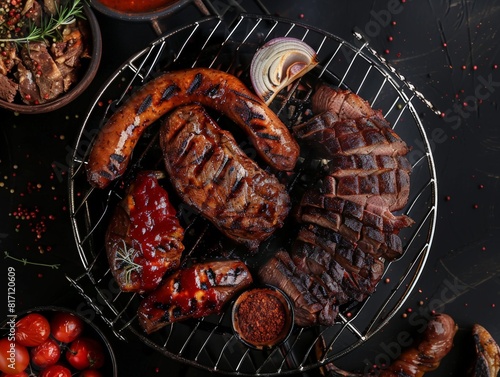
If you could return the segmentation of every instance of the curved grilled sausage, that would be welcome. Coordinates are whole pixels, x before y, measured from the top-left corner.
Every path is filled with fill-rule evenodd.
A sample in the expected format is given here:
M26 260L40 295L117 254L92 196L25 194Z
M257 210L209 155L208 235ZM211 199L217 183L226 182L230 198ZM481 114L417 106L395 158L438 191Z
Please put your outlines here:
M427 372L437 369L441 361L449 352L453 345L453 340L458 328L453 319L449 316L445 314L436 314L429 322L421 340L409 348L403 351L397 359L385 369L363 374L346 371L337 367L332 363L328 363L323 367L326 377L342 376L351 377L421 377Z
M149 82L132 95L129 100L114 113L100 131L90 153L87 166L87 176L90 183L100 188L104 188L113 180L123 174L130 159L133 150L139 138L148 125L179 105L196 102L220 111L244 129L259 153L269 165L279 170L293 170L299 154L299 147L287 128L273 112L236 77L221 71L205 68L194 68L180 71L166 73Z
M239 148L233 136L219 127L200 105L186 105L173 111L162 126L160 132L160 140L166 168L173 185L182 199L208 219L228 237L247 246L251 249L256 249L261 242L282 226L290 207L290 198L285 188L275 176L263 170Z
M380 372L379 377L397 377L403 375L413 377L421 377L427 372L437 369L443 357L447 355L453 346L453 338L458 328L453 319L449 316L445 314L436 314L429 322L420 342L406 350L386 369Z

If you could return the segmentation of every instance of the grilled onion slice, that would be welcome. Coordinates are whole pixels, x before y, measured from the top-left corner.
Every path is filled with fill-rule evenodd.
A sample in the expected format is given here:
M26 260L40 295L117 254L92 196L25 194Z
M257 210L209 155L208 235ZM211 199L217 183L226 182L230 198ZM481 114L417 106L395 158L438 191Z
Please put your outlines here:
M306 43L302 40L290 37L280 37L269 41L257 50L252 60L250 70L250 75L253 87L257 95L268 105L270 104L279 91L314 68L318 63L316 52Z

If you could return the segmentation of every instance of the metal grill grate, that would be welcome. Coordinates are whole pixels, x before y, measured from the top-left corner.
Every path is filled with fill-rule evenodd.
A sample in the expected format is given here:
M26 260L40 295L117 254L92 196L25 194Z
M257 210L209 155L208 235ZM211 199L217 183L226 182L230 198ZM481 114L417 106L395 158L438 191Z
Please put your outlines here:
M175 360L205 369L229 374L268 375L306 371L333 360L360 346L385 325L401 307L414 287L426 261L432 241L437 213L437 185L434 164L427 138L412 101L419 100L414 90L373 54L365 43L357 47L337 37L304 25L268 16L241 15L231 28L218 18L210 18L187 26L160 38L128 60L107 82L93 103L80 131L70 171L69 190L71 218L76 242L84 270L81 276L68 278L120 339L137 338L154 349ZM88 148L99 128L116 108L137 88L162 71L197 66L206 66L233 72L245 71L255 50L267 40L280 36L291 36L304 40L317 51L321 68L311 71L310 77L352 90L370 102L374 108L381 109L396 131L413 149L408 157L413 166L410 200L403 212L417 221L414 226L401 231L405 254L386 269L386 275L391 277L389 283L379 284L375 293L362 303L345 308L339 316L338 324L328 327L296 328L286 344L271 351L258 351L248 348L237 340L231 331L228 311L219 316L173 324L147 337L137 323L136 312L140 299L139 295L120 292L110 273L104 249L104 233L110 213L123 192L123 180L106 190L94 189L87 183L84 168ZM157 129L153 124L141 139L135 150L128 174L138 169L160 166L156 137ZM296 96L297 83L287 94L276 97L272 107L288 125L300 121L307 97ZM181 221L187 230L188 249L193 250L212 228L181 204L178 209Z

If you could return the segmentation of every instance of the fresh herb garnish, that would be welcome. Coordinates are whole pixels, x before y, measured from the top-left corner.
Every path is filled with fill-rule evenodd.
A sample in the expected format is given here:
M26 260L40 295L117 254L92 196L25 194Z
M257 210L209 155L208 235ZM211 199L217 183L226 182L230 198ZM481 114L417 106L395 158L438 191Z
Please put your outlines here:
M60 27L66 25L70 24L75 21L76 18L84 18L83 5L81 0L73 0L59 6L55 15L48 17L42 17L40 26L38 26L33 23L30 24L29 29L26 35L13 38L0 38L0 42L27 43L45 40L50 38L55 39L60 35Z
M134 255L138 252L132 247L128 247L124 240L122 240L123 248L118 248L117 251L116 260L118 265L118 269L123 269L125 274L124 278L125 280L125 284L127 285L132 283L132 274L135 270L135 272L140 273L142 266L138 264L133 261Z
M40 266L44 267L48 267L52 269L58 269L60 265L61 264L48 264L32 262L25 258L21 258L21 259L11 256L7 251L4 251L5 256L4 259L11 259L21 263L25 266L29 264L32 265Z

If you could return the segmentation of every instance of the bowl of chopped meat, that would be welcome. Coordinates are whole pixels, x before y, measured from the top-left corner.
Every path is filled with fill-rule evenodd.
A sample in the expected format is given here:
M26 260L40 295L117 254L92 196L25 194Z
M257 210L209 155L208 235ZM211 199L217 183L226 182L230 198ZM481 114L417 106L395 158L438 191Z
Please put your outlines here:
M101 34L97 19L88 5L82 0L0 0L0 106L19 113L43 113L53 111L66 105L79 96L88 86L95 76L99 65L102 51Z

